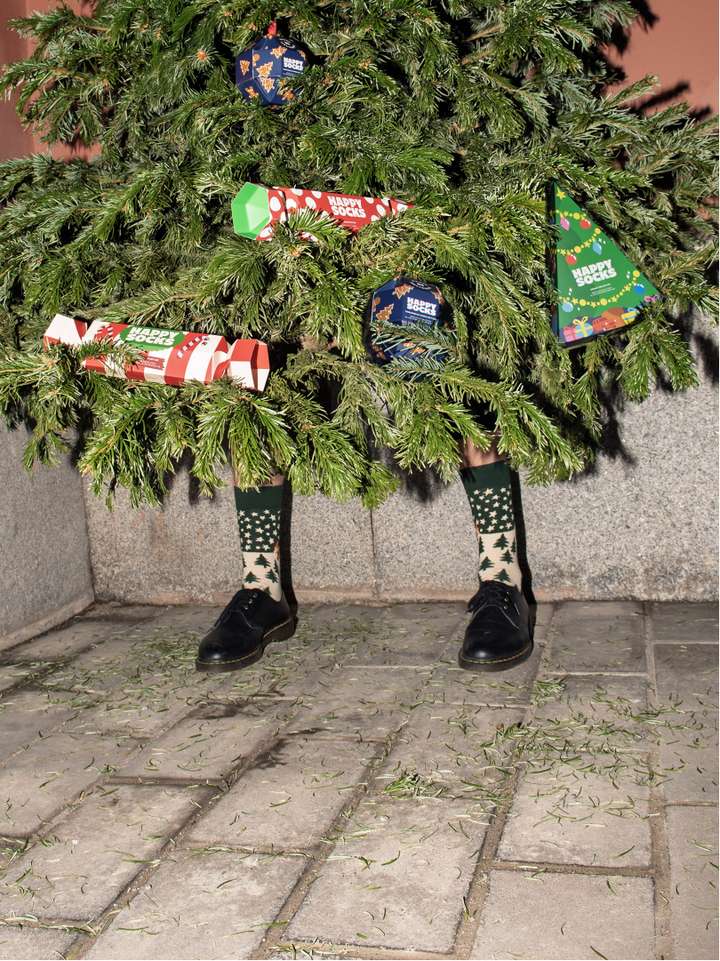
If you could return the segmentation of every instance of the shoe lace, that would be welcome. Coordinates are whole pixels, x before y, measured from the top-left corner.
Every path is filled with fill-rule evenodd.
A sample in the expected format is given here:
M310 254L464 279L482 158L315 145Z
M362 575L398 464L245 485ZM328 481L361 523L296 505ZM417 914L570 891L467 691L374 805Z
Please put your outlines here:
M232 615L238 611L245 613L249 613L259 600L262 593L259 589L242 589L237 592L226 606L217 619L216 625L219 625L227 621Z
M482 581L478 590L468 603L468 611L473 612L483 605L498 608L503 611L509 612L513 606L512 599L512 589L498 581L487 580L489 581Z

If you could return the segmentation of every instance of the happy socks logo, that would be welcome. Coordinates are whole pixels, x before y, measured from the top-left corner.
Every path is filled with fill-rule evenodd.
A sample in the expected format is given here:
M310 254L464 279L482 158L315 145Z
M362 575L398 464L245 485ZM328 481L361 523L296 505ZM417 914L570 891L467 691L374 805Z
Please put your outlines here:
M425 317L437 318L438 304L422 300L409 296L407 300L407 308L408 312L422 315Z
M581 287L597 283L601 281L615 278L617 275L610 259L600 261L581 267L576 268L571 271L577 287Z
M134 346L150 350L159 350L173 347L181 343L186 335L183 333L148 327L137 326L131 325L121 332L118 339Z
M337 217L343 218L347 217L365 219L367 214L363 208L361 197L343 196L329 194L327 198L333 215Z

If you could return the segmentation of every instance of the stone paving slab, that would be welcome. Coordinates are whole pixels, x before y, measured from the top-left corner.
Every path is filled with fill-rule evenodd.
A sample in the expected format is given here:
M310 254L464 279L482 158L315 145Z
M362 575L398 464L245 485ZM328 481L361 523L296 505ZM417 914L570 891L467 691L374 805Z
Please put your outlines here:
M37 662L33 665L25 664L14 664L0 668L0 692L6 691L20 684L28 679L31 675L44 671L48 666L46 662Z
M55 629L34 639L4 650L0 656L3 663L25 663L68 658L94 643L106 640L108 636L121 634L135 626L132 622L117 624L101 620L96 621L79 618L71 622L67 626Z
M697 808L675 807L668 810L667 819L670 854L670 903L675 958L718 959L717 877L718 851L718 817L716 808L706 807Z
M280 741L249 770L192 829L188 838L193 845L219 844L291 851L312 845L329 831L333 820L348 803L355 789L362 781L365 767L373 755L373 747L366 744L327 742L321 743L309 738L291 737Z
M148 634L154 639L158 638L167 640L172 643L179 639L190 637L195 640L205 634L211 627L222 610L222 605L183 605L181 606L161 607L159 615L147 627L142 633Z
M667 716L669 729L660 742L660 763L663 770L671 773L663 786L664 796L668 802L717 802L718 775L717 654L714 645L677 643L654 644L658 694L660 703L670 709Z
M0 957L10 959L30 959L34 958L51 959L62 959L66 957L66 952L76 937L75 933L65 930L34 928L27 925L20 927L14 925L0 926Z
M662 772L664 776L663 787L664 798L669 803L687 803L691 804L716 803L718 792L718 736L717 728L711 733L705 731L701 734L682 734L669 741L663 739L659 755Z
M137 753L129 763L118 770L118 776L144 778L150 777L185 778L202 781L224 777L278 731L278 720L263 708L263 704L246 704L231 710L228 706L216 705L201 709L200 715L186 717L160 737L149 742Z
M647 678L621 675L567 675L537 681L534 689L535 721L543 727L546 739L559 745L565 739L585 753L594 752L647 752L657 738L651 725L656 722L655 712L648 710Z
M163 864L125 909L121 911L84 957L107 960L111 959L200 959L253 958L266 929L271 924L304 867L304 859L216 853L201 856L189 854Z
M310 889L302 907L283 936L283 941L320 939L365 947L396 948L417 952L450 950L474 868L474 856L480 847L487 823L482 817L474 818L463 803L437 799L392 799L383 797L362 802L355 815L343 826L341 837Z
M654 957L653 885L649 879L635 878L570 875L530 872L515 873L492 871L489 880L489 890L471 957L487 959L591 959L603 958L646 959Z
M141 693L131 688L110 696L86 695L81 693L69 696L63 691L52 691L58 704L68 703L76 705L76 716L65 725L67 730L77 734L93 734L144 739L160 736L169 728L187 714L206 702L205 696L193 685L178 686L168 683L163 685L151 685Z
M524 717L521 710L468 708L463 706L421 705L412 711L395 740L392 749L376 779L382 787L402 777L417 777L431 785L437 785L445 795L461 796L472 795L483 796L484 790L494 793L501 778L496 768L498 757L495 740L499 730L519 722Z
M313 629L319 628L324 642L313 645L318 659L329 658L351 669L361 666L425 666L443 655L464 618L464 606L456 603L439 603L435 604L395 604L382 607L335 605L324 608L322 615L313 609Z
M156 787L139 790L121 786L108 786L97 790L52 827L41 843L36 843L14 861L0 883L0 900L4 916L36 915L48 919L72 919L89 921L105 909L145 864L157 856L167 836L175 832L194 811L204 792L195 788ZM98 845L98 837L110 838L109 846Z
M146 624L130 624L122 634L98 642L39 681L40 686L51 693L56 702L71 704L78 710L75 728L78 732L111 733L122 732L139 737L156 736L194 708L228 686L224 676L197 674L194 664L197 644L197 632L182 629L182 620L175 610L161 615ZM209 608L199 608L188 611L188 625L207 622Z
M382 740L403 725L423 696L421 692L430 675L430 670L401 667L376 670L356 666L350 669L339 668L331 674L325 674L307 694L297 696L295 703L297 709L288 731L311 732L314 736L337 737L349 737L360 740Z
M718 643L718 603L656 603L652 604L653 633L655 641L686 642L698 641Z
M655 644L654 649L658 694L662 698L676 698L687 702L685 709L695 709L705 707L712 709L716 708L718 687L717 668L717 653L712 646L700 644Z
M423 690L423 699L431 703L481 706L526 705L530 703L532 683L538 668L540 653L540 645L536 645L536 651L529 659L507 673L477 673L464 670L457 665L456 653L451 659L444 660L434 670L428 683Z
M54 703L52 695L42 690L20 690L6 693L0 702L0 726L2 733L0 740L0 764L16 752L28 747L33 741L57 732L64 724L77 715L77 710L70 704L59 705Z
M565 602L559 606L552 621L553 651L549 666L551 670L573 672L600 671L609 673L616 672L644 672L646 668L645 657L645 645L642 606L634 602Z
M500 845L499 856L501 860L620 867L649 865L651 860L648 800L648 789L623 773L610 775L588 771L573 771L569 766L559 766L553 771L525 776L520 781ZM587 766L595 767L591 759L587 758Z
M647 678L641 677L609 674L601 676L593 675L570 675L549 679L547 688L543 690L541 681L536 684L536 718L551 719L586 718L593 724L609 723L616 725L638 726L634 719L648 711ZM550 685L556 685L554 692Z
M116 739L90 735L78 736L61 732L33 742L28 749L15 755L0 770L0 834L26 836L36 831L66 803L100 777L121 765L137 745L126 739Z

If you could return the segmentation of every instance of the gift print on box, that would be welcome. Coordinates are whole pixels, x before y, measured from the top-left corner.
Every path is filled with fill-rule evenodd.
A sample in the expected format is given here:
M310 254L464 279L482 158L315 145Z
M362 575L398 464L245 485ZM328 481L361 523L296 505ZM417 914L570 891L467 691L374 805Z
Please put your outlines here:
M553 320L553 330L563 346L579 346L600 335L620 331L639 318L643 305L659 299L660 294L650 280L635 267L621 250L563 189L554 183L552 190L552 213L555 231L554 269L558 303Z
M250 47L242 52L236 59L235 74L236 85L245 100L257 99L268 105L279 106L295 99L295 94L288 86L287 81L301 74L307 65L307 53L289 40L276 37L274 25L270 27L267 35L259 39Z
M198 332L176 331L144 326L95 320L89 327L82 321L58 314L54 317L43 336L44 348L59 344L76 347L84 343L105 342L128 345L136 353L133 362L124 364L109 356L86 357L81 363L85 369L108 376L125 379L177 386L192 381L207 384L224 377L246 388L260 392L264 390L270 371L268 344L255 339L240 339L231 344L222 336Z

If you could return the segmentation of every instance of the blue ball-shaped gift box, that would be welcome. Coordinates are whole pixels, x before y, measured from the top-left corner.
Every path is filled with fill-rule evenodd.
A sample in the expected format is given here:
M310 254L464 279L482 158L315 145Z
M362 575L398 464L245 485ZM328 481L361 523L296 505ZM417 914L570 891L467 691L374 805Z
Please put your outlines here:
M259 98L263 102L270 105L280 105L288 103L295 98L295 94L288 86L286 81L301 74L307 65L307 53L290 41L272 36L266 36L259 39L250 47L242 52L236 59L236 84L243 97L248 100Z
M445 299L437 286L406 277L399 277L387 282L375 290L372 296L370 312L370 351L372 359L381 365L398 358L422 360L427 351L410 340L398 342L395 330L383 336L383 331L388 324L395 328L410 325L416 328L420 326L431 327L446 326L448 317L448 308ZM435 353L435 360L446 360L446 353Z

